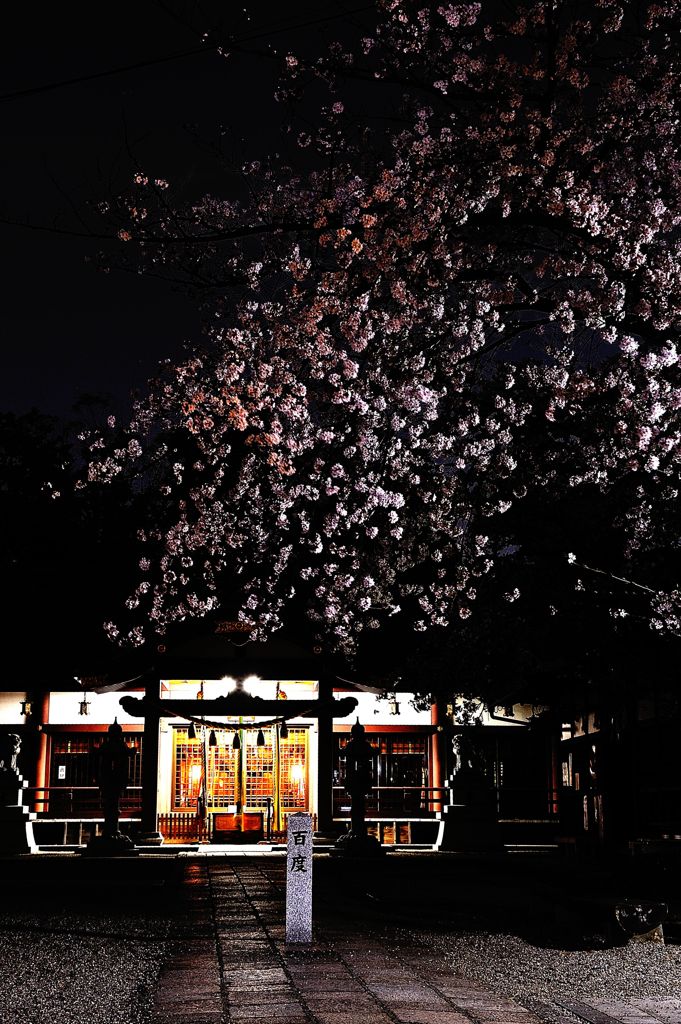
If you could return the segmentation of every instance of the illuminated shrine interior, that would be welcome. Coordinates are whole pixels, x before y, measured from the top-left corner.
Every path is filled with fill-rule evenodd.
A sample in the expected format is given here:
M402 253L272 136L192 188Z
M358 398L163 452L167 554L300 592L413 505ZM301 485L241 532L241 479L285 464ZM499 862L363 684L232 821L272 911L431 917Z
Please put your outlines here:
M243 728L220 730L217 726L195 728L196 738L191 738L189 726L170 720L168 724L172 737L172 784L171 811L195 810L205 784L206 811L210 812L229 811L265 811L270 800L275 828L280 828L284 816L294 811L309 810L311 805L310 776L311 732L316 727L313 719L297 719L289 724L283 737L278 723L260 727L257 717L239 716ZM249 677L237 686L253 696L268 700L280 699L284 715L287 699L317 699L318 685L312 681L278 682ZM162 696L179 699L203 698L209 700L224 695L235 688L235 681L227 677L221 680L196 681L170 680L162 683Z

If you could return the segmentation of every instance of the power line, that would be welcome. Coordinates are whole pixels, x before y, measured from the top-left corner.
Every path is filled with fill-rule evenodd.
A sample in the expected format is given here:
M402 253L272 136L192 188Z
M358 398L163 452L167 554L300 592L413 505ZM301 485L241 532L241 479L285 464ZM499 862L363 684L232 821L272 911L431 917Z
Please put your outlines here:
M121 66L103 71L61 80L1 95L0 102L4 102L66 87L84 82L117 75L141 68L147 67L170 61L181 59L191 56L215 51L217 47L210 47L202 46L202 47L163 56L158 58Z
M273 28L260 30L256 33L239 36L222 44L208 44L191 49L84 75L56 81L0 95L0 102L6 102L39 94L82 83L129 72L136 70L207 53L214 53L221 49L227 49L230 44L236 45L266 36L279 34L296 29L305 28L375 8L372 4L313 19L297 24L283 24L279 22Z

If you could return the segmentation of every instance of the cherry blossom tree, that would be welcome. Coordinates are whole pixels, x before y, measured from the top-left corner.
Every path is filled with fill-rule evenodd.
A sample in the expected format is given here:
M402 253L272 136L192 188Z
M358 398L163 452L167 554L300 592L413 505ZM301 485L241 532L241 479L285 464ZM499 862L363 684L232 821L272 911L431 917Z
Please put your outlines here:
M207 337L182 360L164 365L125 427L87 438L91 480L106 481L125 473L154 510L141 532L140 578L127 603L131 619L107 625L110 637L136 645L178 621L229 606L262 637L303 612L324 644L348 652L367 631L398 622L401 631L458 633L492 587L510 613L525 597L513 572L525 555L517 533L526 503L581 494L587 518L593 495L616 497L611 550L600 568L650 587L648 607L663 632L678 626L679 595L671 580L654 578L652 552L678 547L681 379L677 344L681 318L680 16L676 3L599 0L595 3L537 2L507 6L378 0L375 25L355 50L339 42L317 57L285 54L278 97L287 113L288 153L243 166L244 194L181 202L164 179L139 170L130 192L102 204L102 214L115 224L125 257L144 270L185 282L203 301Z

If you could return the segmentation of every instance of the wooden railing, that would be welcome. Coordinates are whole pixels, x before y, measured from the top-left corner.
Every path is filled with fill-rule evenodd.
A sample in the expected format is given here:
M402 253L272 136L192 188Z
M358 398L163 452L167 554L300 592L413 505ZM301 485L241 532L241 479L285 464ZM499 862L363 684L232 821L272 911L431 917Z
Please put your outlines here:
M230 814L219 810L209 812L205 819L192 811L177 811L158 814L158 828L167 843L237 842L250 843L261 841L279 843L286 843L287 835L285 826L282 830L274 830L271 802L261 811L247 811L243 813ZM317 826L317 815L312 815L313 832Z
M366 818L384 818L388 819L403 818L435 818L436 814L446 802L448 791L443 787L403 786L375 786L366 797ZM351 798L342 786L333 786L333 810L334 818L350 818Z
M450 799L450 790L444 787L400 786L375 786L366 797L366 819L414 819L435 818ZM491 787L490 792L494 794L498 819L522 820L558 818L558 791L542 787ZM342 786L333 786L333 818L344 820L350 818L351 798Z
M192 812L176 812L170 813L158 814L158 828L167 843L181 843L208 842L210 838L210 818L205 818Z
M24 799L27 805L42 817L60 819L81 819L102 817L102 807L100 789L96 786L50 786L48 787L28 787L22 791L26 795ZM128 786L120 799L120 814L121 818L136 817L141 813L142 786Z

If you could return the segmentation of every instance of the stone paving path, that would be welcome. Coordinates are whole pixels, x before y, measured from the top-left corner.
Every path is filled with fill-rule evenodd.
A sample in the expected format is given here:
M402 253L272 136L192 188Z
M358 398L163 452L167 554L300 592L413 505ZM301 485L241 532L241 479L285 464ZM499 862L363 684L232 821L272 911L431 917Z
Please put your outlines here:
M315 924L315 943L305 947L286 946L284 931L284 860L253 860L189 863L177 933L177 953L162 972L152 1018L153 1024L255 1024L264 1020L270 1024L543 1024L681 1024L681 999L645 999L620 1002L604 999L535 1005L536 1013L453 972L432 952L405 943L393 944L384 939L358 932L351 921Z

